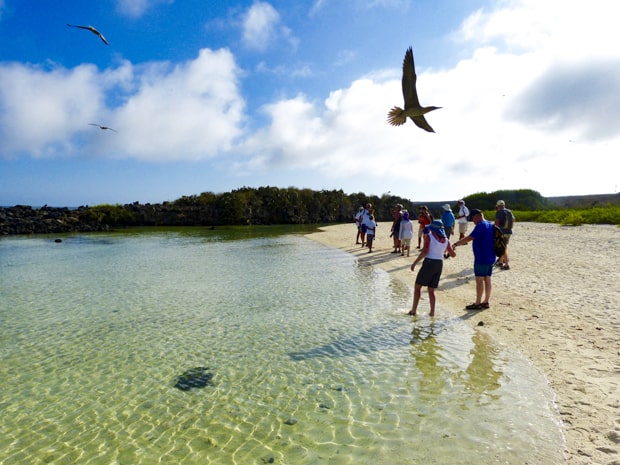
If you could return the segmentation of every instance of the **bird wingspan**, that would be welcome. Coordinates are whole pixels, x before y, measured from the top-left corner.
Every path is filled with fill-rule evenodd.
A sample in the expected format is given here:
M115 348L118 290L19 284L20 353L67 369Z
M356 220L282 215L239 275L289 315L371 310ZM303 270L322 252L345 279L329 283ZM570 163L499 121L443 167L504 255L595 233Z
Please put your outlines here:
M416 83L417 77L415 71L415 67L412 49L410 46L406 52L403 62L402 87L405 109L413 107L420 107L416 89Z
M413 116L415 117L411 117L413 121L416 125L422 129L426 130L428 132L435 132L423 116Z

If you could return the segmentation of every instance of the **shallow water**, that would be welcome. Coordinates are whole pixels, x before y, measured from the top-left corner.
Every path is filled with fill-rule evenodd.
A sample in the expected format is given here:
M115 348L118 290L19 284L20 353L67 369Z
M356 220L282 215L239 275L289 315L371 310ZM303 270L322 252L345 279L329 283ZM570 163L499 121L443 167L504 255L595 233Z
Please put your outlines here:
M71 236L56 244L50 237L0 239L0 464L265 464L498 464L561 463L564 441L546 380L526 361L496 345L444 310L435 320L422 317L414 323L403 314L410 307L411 290L379 270L358 263L354 257L294 234L273 235L269 229L246 232L186 229ZM192 367L208 367L214 384L184 392L174 387L177 377Z

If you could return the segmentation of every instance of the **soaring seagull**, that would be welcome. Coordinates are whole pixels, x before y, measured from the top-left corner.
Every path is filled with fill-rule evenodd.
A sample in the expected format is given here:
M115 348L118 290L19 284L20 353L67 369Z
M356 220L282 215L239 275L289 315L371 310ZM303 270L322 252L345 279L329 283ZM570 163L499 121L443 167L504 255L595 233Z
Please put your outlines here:
M404 99L404 110L398 107L393 107L388 114L388 121L390 125L399 126L405 124L408 117L419 127L429 132L435 132L425 119L424 115L429 112L441 108L434 106L423 107L420 105L416 89L416 77L412 47L408 47L403 62L402 88Z
M97 126L98 127L102 130L110 130L114 132L119 132L114 129L110 127L105 126L97 123L89 123L89 125Z
M96 29L92 26L87 26L75 25L67 24L67 26L77 28L88 30L99 37L102 40L104 44L109 45L109 43L101 33Z

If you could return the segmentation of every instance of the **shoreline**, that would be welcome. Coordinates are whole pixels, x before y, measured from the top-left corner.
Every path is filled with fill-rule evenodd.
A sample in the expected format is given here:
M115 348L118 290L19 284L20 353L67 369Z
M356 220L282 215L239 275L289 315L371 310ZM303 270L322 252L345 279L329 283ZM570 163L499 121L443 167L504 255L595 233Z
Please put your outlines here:
M456 317L461 317L477 331L483 331L500 344L518 350L545 375L556 397L556 405L566 438L565 463L571 465L620 465L620 269L617 262L620 257L620 228L610 225L586 225L573 227L536 223L516 223L509 251L511 271L493 270L491 309L472 312L464 309L465 305L474 301L475 289L471 244L456 248L457 257L445 260L437 297L436 313L447 312ZM340 249L352 254L359 260L380 268L412 288L418 269L413 273L408 269L417 255L417 223L410 257L392 254L392 240L389 236L391 222L380 222L372 253L355 244L356 227L353 223L328 226L306 236L327 246ZM416 319L429 319L427 294L424 290ZM474 225L469 223L468 234Z

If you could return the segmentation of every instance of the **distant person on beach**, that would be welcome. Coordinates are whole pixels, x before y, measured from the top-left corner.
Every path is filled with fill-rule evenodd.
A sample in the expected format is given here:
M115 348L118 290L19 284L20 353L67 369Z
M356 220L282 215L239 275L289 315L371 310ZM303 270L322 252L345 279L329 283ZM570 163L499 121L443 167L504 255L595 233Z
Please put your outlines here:
M511 210L505 208L505 202L502 200L498 200L496 204L495 225L501 229L506 246L506 250L503 256L498 259L496 265L497 266L504 270L510 270L508 254L508 246L512 233L512 229L515 219L514 215Z
M403 207L401 204L397 204L393 211L393 221L391 229L391 236L393 239L393 245L394 249L391 253L397 253L401 251L401 243L399 234L400 232L400 225L402 217L401 211Z
M449 204L446 204L442 206L443 213L442 211L442 220L448 241L450 238L454 232L455 220L456 222L455 216ZM444 254L444 258L449 258L449 254Z
M427 286L428 290L430 309L430 317L434 316L436 299L435 290L438 286L443 267L444 252L453 257L456 255L447 238L447 236L441 220L434 220L431 224L424 228L423 232L424 236L424 245L418 256L411 265L411 271L413 272L417 263L423 260L423 264L417 275L414 288L413 305L408 315L417 315L417 309L421 295L421 290L423 286Z
M468 217L470 213L469 210L465 204L464 200L460 199L462 200L458 200L459 210L456 216L458 222L459 228L459 239L463 239L467 231L468 223Z
M407 210L402 210L401 212L402 216L400 224L399 233L399 237L401 245L401 256L404 256L405 250L409 258L410 254L411 241L413 237L413 223Z
M455 220L456 222L455 216L449 204L442 205L442 210L443 210L441 219L444 225L444 227L448 240L454 232Z
M362 247L366 246L366 236L369 218L369 216L373 214L372 205L371 203L367 203L365 208L362 213L361 226L361 237Z
M374 215L370 214L368 219L367 226L366 238L368 249L368 253L371 253L373 245L374 239L376 233L376 229L377 225L374 219Z
M419 210L418 219L419 228L418 233L418 243L417 248L420 249L421 247L421 242L424 232L424 228L430 224L433 220L427 206L421 206Z
M494 251L494 223L484 219L483 213L478 209L472 209L467 220L474 221L475 227L469 236L459 240L453 244L453 248L466 244L473 240L474 268L474 272L476 284L476 298L475 302L464 307L469 310L475 310L488 309L492 289L491 278L493 267L496 259Z
M365 208L360 206L358 212L355 214L354 219L357 229L356 244L360 244L361 232L361 225L364 209Z

